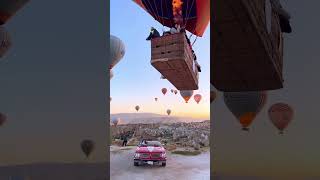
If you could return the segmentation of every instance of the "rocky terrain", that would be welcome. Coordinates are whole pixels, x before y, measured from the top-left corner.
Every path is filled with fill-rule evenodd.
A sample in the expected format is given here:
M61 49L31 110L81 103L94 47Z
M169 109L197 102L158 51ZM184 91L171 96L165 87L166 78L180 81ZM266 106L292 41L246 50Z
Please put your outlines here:
M208 119L207 121L186 123L187 122L169 123L143 124L122 124L115 126L114 125L110 126L111 130L111 136L113 144L121 145L122 141L121 136L126 134L129 138L128 145L136 146L141 139L149 139L158 140L165 145L168 150L173 150L180 147L191 148L198 150L204 148L209 147L210 126L210 122Z

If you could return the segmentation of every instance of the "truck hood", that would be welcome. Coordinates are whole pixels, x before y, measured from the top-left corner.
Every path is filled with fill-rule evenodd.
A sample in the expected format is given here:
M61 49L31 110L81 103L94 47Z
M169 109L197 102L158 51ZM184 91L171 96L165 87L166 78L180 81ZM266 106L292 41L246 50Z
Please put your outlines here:
M160 153L165 152L165 149L162 147L146 146L148 147L137 147L136 152L137 153Z

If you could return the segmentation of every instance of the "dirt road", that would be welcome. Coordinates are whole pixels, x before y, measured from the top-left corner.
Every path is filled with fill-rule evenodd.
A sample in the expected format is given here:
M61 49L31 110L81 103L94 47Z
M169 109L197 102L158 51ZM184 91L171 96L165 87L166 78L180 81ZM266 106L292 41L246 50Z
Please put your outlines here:
M112 146L110 150L110 174L111 180L170 180L210 180L210 153L206 152L196 156L188 156L178 155L167 153L168 158L166 167L156 166L141 166L135 167L133 164L133 157L135 148L130 148L120 149L116 147Z

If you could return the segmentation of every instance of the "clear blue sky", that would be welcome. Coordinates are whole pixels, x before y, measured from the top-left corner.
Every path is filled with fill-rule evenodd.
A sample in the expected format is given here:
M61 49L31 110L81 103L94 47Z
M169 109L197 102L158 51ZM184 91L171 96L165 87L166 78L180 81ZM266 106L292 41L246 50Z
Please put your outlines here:
M145 11L135 3L130 0L121 1L117 0L111 0L111 34L117 36L125 43L126 49L126 53L124 57L114 69L114 76L111 82L111 95L112 99L111 106L111 113L135 112L134 107L138 103L141 107L141 112L151 112L164 114L167 108L172 109L172 115L180 116L185 115L209 119L210 113L209 93L210 89L210 29L209 25L203 37L199 37L194 45L194 49L197 55L198 60L202 68L200 75L199 84L200 88L194 93L200 93L203 97L201 104L196 104L192 98L188 104L184 103L182 98L179 94L173 95L169 91L165 97L161 93L161 88L166 87L168 90L175 89L167 80L160 79L160 74L157 70L153 68L150 62L151 57L150 42L145 40L149 34L151 26L155 27L161 34L164 27ZM155 96L159 98L159 102L157 105L154 100Z

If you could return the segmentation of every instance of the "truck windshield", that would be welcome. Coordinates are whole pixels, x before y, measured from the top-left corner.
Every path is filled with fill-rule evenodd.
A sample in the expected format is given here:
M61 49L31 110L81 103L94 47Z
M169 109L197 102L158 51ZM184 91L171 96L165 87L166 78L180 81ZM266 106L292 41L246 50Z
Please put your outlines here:
M138 146L143 146L144 147L148 146L161 147L162 145L160 142L156 141L147 141L146 143L142 143Z

